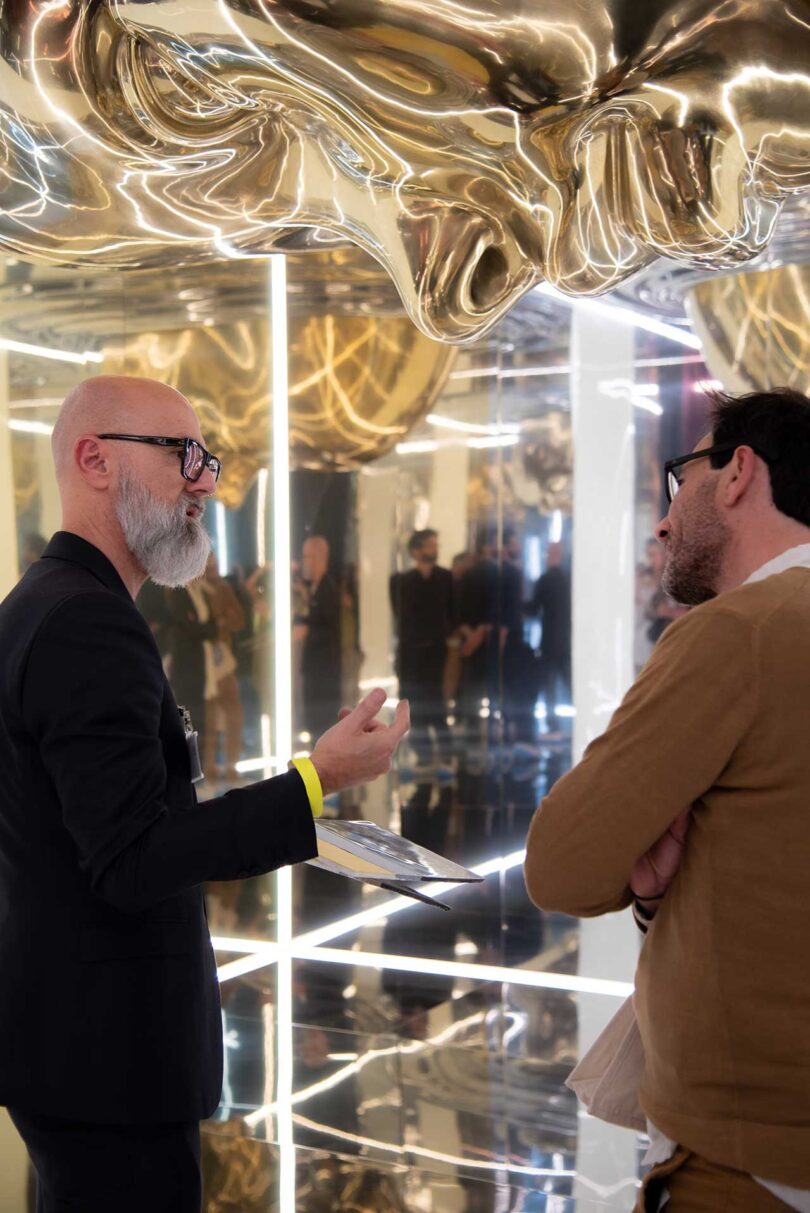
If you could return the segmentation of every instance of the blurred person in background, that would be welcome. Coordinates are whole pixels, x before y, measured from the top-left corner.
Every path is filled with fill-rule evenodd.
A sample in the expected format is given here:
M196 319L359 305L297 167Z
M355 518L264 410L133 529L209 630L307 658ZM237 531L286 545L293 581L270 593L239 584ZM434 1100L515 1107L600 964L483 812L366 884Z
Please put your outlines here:
M203 768L207 779L214 780L220 776L216 761L220 732L224 739L224 780L233 782L238 776L236 765L241 755L242 741L243 711L236 674L237 664L232 645L233 634L241 631L245 622L244 612L231 586L220 574L216 557L212 552L208 559L203 579L198 583L207 597L212 618L217 626L217 639L204 641L206 668L205 722L205 742L203 752Z
M29 567L44 554L48 542L46 538L37 532L30 532L25 535L23 542L21 556L21 562L23 571Z
M330 570L330 546L324 536L309 536L302 545L301 573L306 592L305 605L295 620L295 634L300 644L303 717L305 729L313 739L333 723L341 706L341 623L342 609L340 586Z
M408 551L414 566L410 570L392 575L389 585L390 598L397 634L396 668L401 696L410 700L412 725L410 740L420 766L431 764L435 756L440 765L446 765L450 757L450 739L444 695L444 677L447 654L447 643L453 626L453 580L450 571L438 565L438 533L429 528L413 532L408 543Z
M555 542L548 545L545 570L535 584L527 613L541 621L541 637L539 651L539 684L545 707L547 731L553 735L562 736L562 719L557 712L561 704L571 705L571 680L572 630L571 578L569 569L564 565L564 549L562 543Z

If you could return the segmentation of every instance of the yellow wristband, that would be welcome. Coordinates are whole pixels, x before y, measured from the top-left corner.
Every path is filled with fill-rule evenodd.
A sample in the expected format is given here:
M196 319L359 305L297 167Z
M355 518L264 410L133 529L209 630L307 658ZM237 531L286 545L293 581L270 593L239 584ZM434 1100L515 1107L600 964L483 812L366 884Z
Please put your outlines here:
M320 817L323 810L323 794L321 782L316 769L310 758L303 757L291 759L291 766L297 770L305 787L314 819Z

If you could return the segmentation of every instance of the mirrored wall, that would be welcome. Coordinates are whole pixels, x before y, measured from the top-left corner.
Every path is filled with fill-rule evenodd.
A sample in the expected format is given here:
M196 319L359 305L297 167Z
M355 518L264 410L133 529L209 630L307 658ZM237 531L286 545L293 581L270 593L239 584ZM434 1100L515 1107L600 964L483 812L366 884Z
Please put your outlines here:
M480 884L443 890L444 910L304 865L282 882L274 876L208 886L208 915L220 965L227 1061L223 1104L205 1133L208 1210L360 1208L397 1211L627 1209L637 1179L640 1141L583 1117L563 1079L630 989L638 944L627 914L588 923L534 909L522 885L522 853L530 818L543 795L598 733L676 610L660 589L661 561L651 533L663 510L661 461L689 449L704 427L707 369L684 318L650 331L643 311L627 304L566 301L533 291L488 336L462 348L435 343L413 329L382 271L355 251L286 257L285 340L280 346L267 260L120 275L82 274L6 262L1 290L3 433L3 583L9 587L60 523L48 438L63 395L86 375L120 371L154 376L181 389L198 408L207 445L225 464L218 497L206 512L214 550L204 580L181 591L145 586L138 603L158 639L175 693L200 724L206 798L285 766L288 752L305 753L338 713L376 685L410 701L413 727L388 778L326 800L326 817L377 822L478 872ZM276 432L273 387L284 359L289 433ZM279 636L290 635L288 719L278 675ZM279 562L278 524L290 504L289 550ZM290 476L280 476L272 453L289 446ZM279 618L278 584L289 585L289 613Z

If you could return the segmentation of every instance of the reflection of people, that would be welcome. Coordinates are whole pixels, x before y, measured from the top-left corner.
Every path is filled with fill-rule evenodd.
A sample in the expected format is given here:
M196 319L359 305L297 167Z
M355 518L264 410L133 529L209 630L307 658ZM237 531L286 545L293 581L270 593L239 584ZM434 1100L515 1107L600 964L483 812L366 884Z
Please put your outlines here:
M200 1213L199 1121L218 1106L222 1073L222 1032L215 966L203 905L202 882L253 875L316 855L313 815L323 794L363 782L388 769L394 745L407 728L407 706L401 703L389 728L374 719L386 696L377 690L318 741L311 758L284 774L197 805L190 777L190 748L152 635L132 599L146 578L174 586L200 577L211 545L200 519L219 472L219 462L203 448L197 416L179 392L149 380L102 376L75 388L63 405L52 437L65 526L0 607L0 924L3 994L0 1004L0 1096L29 1149L40 1179L40 1213L74 1208L82 1213Z
M810 1207L810 978L804 961L810 898L808 856L810 633L810 399L786 389L741 397L715 396L711 429L692 453L667 466L671 507L656 532L666 551L663 586L676 600L696 608L668 628L604 734L543 801L529 832L525 872L530 893L538 905L576 915L596 915L627 906L636 897L639 918L654 922L641 955L634 999L646 1057L639 1101L650 1122L654 1167L637 1208L662 1208L662 1189L668 1187L673 1209L732 1208L749 1212Z
M218 735L222 732L224 740L225 774L227 779L232 780L237 776L236 765L241 755L243 713L239 687L236 675L237 664L232 645L232 636L244 627L244 612L230 584L220 575L214 554L208 557L204 578L198 584L206 596L212 617L217 627L217 638L205 642L206 685L205 708L205 743L203 753L203 769L209 779L216 775L216 756Z
M542 627L540 646L540 680L549 731L558 731L561 723L557 708L562 702L570 703L571 693L571 579L569 570L563 567L563 547L561 543L551 543L548 548L546 569L536 582L528 610L529 614L540 618Z
M412 721L411 743L421 764L431 761L434 732L440 761L449 757L449 735L443 685L448 639L452 629L453 609L453 580L450 571L438 565L438 536L434 529L413 532L407 547L415 566L406 572L394 574L390 581L390 599L396 623L397 639L396 671L399 679L400 694L409 701Z
M519 570L506 560L499 565L495 560L496 540L495 534L480 534L476 546L476 562L461 578L459 583L457 617L461 632L463 666L460 692L459 712L469 728L474 724L486 699L492 708L500 703L502 680L501 658L506 649L518 645L522 639L521 576Z
M39 533L31 532L24 536L22 551L22 564L24 569L28 568L37 560L41 558L47 546L47 539Z
M306 612L297 618L297 633L301 639L301 680L304 724L313 739L335 722L340 706L341 684L341 598L339 586L329 571L330 550L328 541L323 536L312 536L305 540L302 549L302 576L307 589Z
M211 613L207 598L199 585L190 584L174 587L167 592L169 622L166 632L166 652L170 684L177 703L187 709L203 743L204 749L206 672L205 642L216 640L218 626Z

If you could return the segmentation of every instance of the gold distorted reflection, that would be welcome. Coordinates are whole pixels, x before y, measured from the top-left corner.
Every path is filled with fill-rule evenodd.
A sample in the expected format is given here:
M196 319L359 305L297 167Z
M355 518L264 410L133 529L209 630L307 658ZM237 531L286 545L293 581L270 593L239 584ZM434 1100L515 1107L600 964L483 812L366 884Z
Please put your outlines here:
M696 284L687 295L687 304L695 329L702 339L706 362L714 374L728 389L746 392L784 383L804 392L810 391L810 263L782 265L762 271L709 278Z
M4 39L1 245L18 255L71 266L144 267L344 243L358 244L389 272L411 317L425 334L453 341L470 340L502 316L524 292L543 279L574 296L606 291L661 255L701 269L729 269L766 248L785 197L807 187L810 30L804 0L752 0L711 9L682 0L644 6L628 0L530 0L510 15L492 0L456 5L443 0L341 1L314 6L241 0L180 5L164 2L82 4L77 2L15 7L13 26ZM361 350L365 337L358 329L347 341ZM301 340L329 346L324 332Z
M196 407L205 433L225 462L217 496L226 506L237 507L269 457L272 352L266 259L234 265L226 262L174 270L139 271L125 277L126 319L121 309L122 285L119 277L106 274L65 275L39 267L23 280L0 285L0 321L4 332L20 339L47 334L53 350L71 355L73 345L81 346L83 358L93 359L93 372L154 376L182 391ZM382 269L358 250L344 249L287 257L289 315L287 348L292 466L344 471L388 453L432 406L452 369L457 350L427 337L411 324ZM69 389L71 372L56 359L30 359L30 382L15 385L23 397L57 399ZM35 487L30 473L19 467L18 493Z

